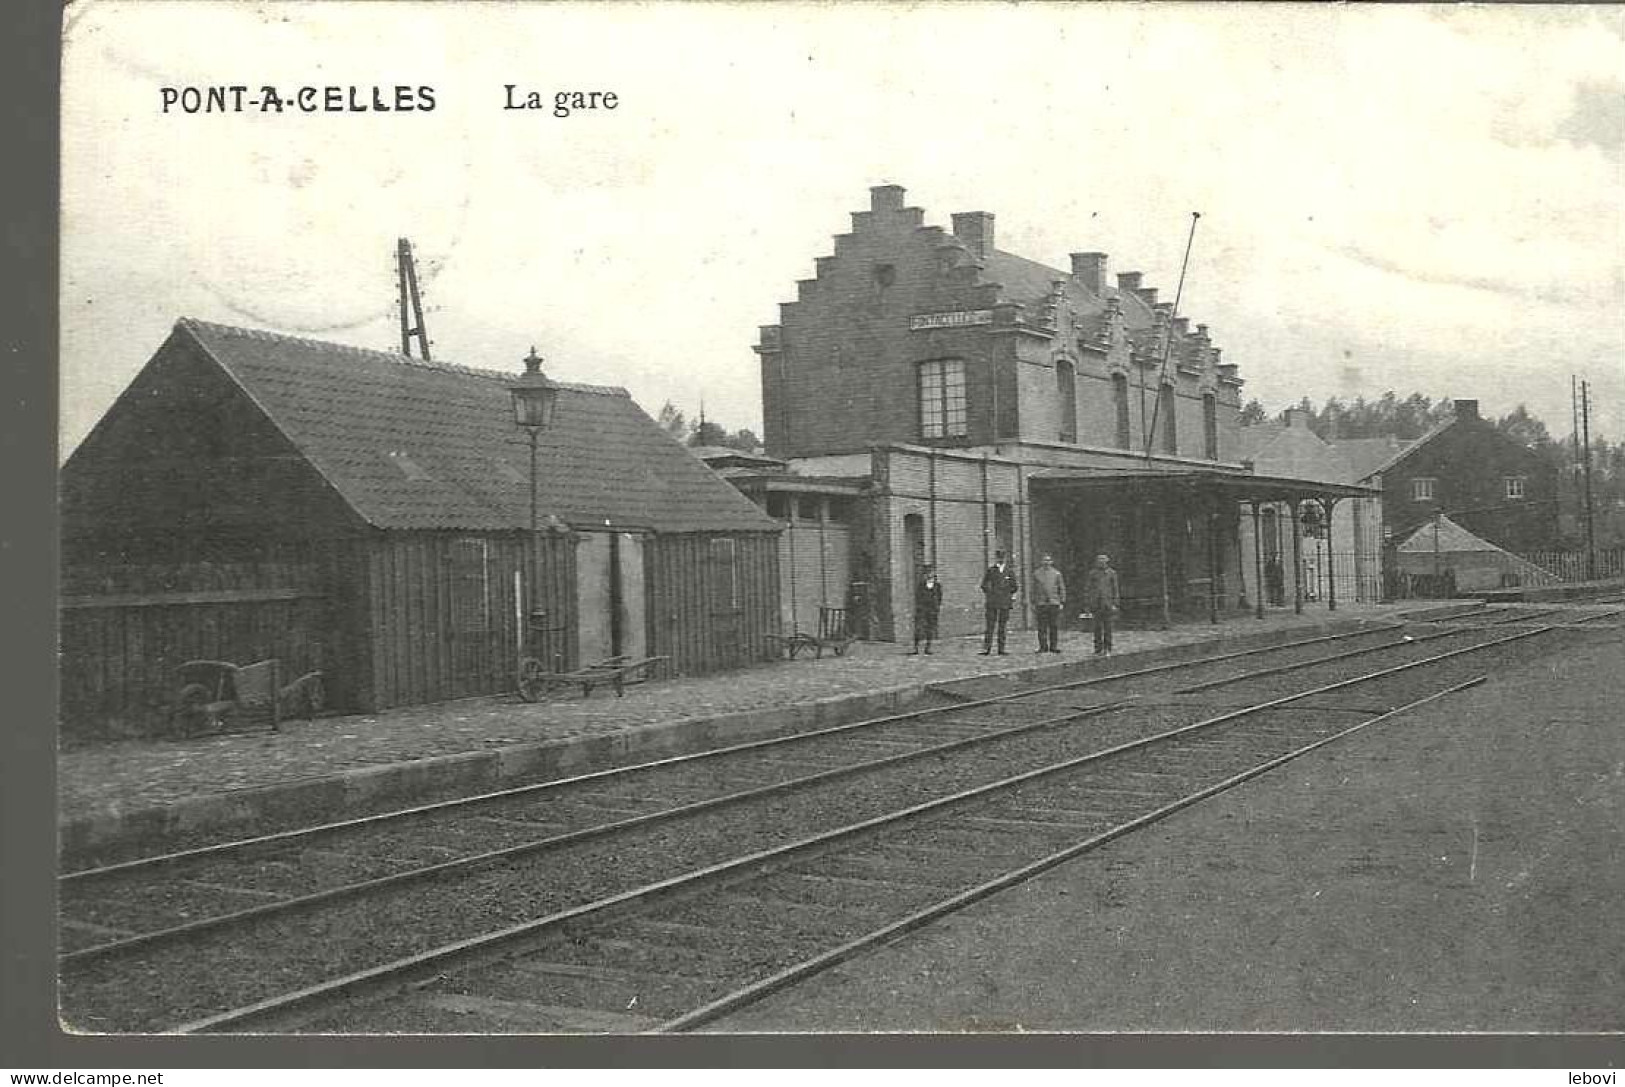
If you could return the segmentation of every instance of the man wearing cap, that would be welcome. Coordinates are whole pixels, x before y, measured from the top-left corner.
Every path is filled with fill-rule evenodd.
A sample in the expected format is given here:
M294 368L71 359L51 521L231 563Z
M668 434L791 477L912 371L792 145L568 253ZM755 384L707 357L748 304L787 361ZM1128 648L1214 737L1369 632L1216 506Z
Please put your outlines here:
M1034 591L1033 598L1036 615L1039 643L1038 652L1060 652L1058 645L1058 620L1066 599L1066 585L1061 572L1054 567L1051 554L1043 554L1040 566L1034 575Z
M985 627L984 632L984 647L980 655L990 655L996 630L997 636L998 654L1006 655L1006 631L1014 596L1019 590L1019 582L1006 560L1003 550L995 550L993 565L987 568L980 585L984 598Z
M1096 559L1086 578L1084 590L1084 607L1094 615L1094 642L1096 655L1110 655L1112 651L1112 641L1114 618L1120 607L1120 595L1118 574L1110 565L1109 557L1102 553Z

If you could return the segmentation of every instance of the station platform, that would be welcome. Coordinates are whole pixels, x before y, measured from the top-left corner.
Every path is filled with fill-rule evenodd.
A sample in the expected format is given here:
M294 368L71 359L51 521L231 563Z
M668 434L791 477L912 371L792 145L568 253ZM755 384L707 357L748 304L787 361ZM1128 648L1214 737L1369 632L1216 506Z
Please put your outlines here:
M1481 591L1470 594L1488 603L1533 602L1554 602L1590 598L1613 593L1625 592L1625 577L1545 586L1525 586Z
M980 636L939 641L932 655L910 656L902 643L855 643L848 656L778 661L717 675L652 681L628 687L622 699L607 692L530 705L509 694L370 714L287 721L279 732L240 733L186 740L128 740L58 753L58 842L64 855L109 855L266 833L294 825L351 817L843 722L929 704L933 685L990 674L1029 680L1127 668L1204 651L1218 641L1267 643L1418 617L1439 608L1415 601L1386 605L1306 606L1303 614L1272 608L1261 621L1249 615L1155 630L1119 630L1112 658L1095 657L1088 632L1063 632L1060 655L1037 655L1033 631L1011 631L1008 656L980 656Z

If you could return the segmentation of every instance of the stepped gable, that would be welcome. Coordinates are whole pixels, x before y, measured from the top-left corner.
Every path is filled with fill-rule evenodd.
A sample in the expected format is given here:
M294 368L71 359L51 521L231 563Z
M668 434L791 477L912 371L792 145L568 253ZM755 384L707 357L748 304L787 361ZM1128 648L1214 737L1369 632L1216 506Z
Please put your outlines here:
M378 529L518 530L530 527L529 441L513 422L509 385L519 373L481 369L185 318L176 324L176 335L188 338L229 375L360 517ZM776 527L756 506L683 450L618 387L559 382L561 392L553 424L538 441L537 497L540 514L573 526L638 526L665 532L775 531Z

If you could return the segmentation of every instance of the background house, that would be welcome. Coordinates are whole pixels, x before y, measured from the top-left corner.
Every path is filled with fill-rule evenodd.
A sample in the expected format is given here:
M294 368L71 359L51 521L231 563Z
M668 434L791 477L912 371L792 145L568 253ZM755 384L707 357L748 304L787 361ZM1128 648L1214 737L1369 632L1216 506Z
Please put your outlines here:
M1333 448L1344 451L1360 481L1382 489L1383 536L1392 546L1441 512L1470 533L1508 551L1521 552L1554 547L1559 539L1557 472L1550 463L1479 415L1478 400L1456 399L1453 416L1413 442L1382 447L1383 439L1333 443Z
M508 386L517 376L184 319L62 469L62 708L69 731L135 731L154 725L172 691L174 666L193 657L246 662L276 656L292 671L323 670L331 703L344 710L366 710L511 690L518 657L527 650L562 667L619 653L668 656L675 673L705 672L763 659L778 623L778 525L675 443L619 388L563 384L552 427L539 437L537 491L542 533L530 534L529 444L513 422Z
M1442 513L1417 528L1393 548L1391 577L1393 596L1440 596L1512 586L1537 586L1557 584L1560 577L1469 532Z

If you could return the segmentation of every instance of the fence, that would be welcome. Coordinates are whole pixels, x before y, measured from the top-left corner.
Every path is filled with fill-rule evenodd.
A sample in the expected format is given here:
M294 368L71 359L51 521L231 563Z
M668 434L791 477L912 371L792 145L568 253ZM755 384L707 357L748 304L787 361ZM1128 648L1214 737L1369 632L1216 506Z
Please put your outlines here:
M1589 562L1587 552L1583 549L1557 550L1539 550L1522 553L1521 558L1541 568L1563 582L1574 582L1625 577L1625 546L1595 549L1593 561Z
M316 564L293 549L266 549L273 552L260 560L117 563L69 566L64 572L60 640L60 702L62 738L67 744L91 739L149 734L166 727L168 706L176 691L175 668L191 659L213 659L245 664L274 656L282 660L285 676L323 668L327 649L323 633L328 602L320 590Z
M1530 552L1520 555L1502 551L1455 551L1394 553L1384 570L1385 599L1393 600L1450 598L1493 589L1548 586L1591 580L1593 575L1598 580L1625 576L1625 548L1598 549L1592 564L1584 550L1551 550Z

